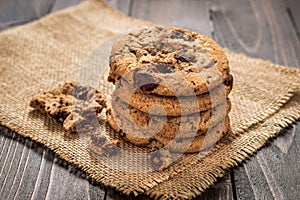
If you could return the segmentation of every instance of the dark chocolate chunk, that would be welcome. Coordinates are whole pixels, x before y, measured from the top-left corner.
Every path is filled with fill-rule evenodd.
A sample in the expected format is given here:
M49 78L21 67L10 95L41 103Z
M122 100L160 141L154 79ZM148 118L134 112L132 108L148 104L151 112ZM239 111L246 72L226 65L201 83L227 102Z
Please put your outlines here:
M129 48L129 52L135 55L136 55L137 51L135 49Z
M194 71L191 69L186 69L185 72L189 72L187 73L192 72Z
M111 83L115 84L115 79L114 79L109 76L108 75L108 80L107 78L108 82L113 82Z
M157 86L158 88L158 84L154 83L148 83L150 84L146 84L140 87L140 89L143 91L147 91L145 92L149 91L147 92L154 90Z
M59 112L54 113L56 114L51 114L52 117L58 122L62 122L67 118L69 114L66 112L63 111Z
M89 87L79 86L76 85L74 88L74 96L79 99L82 100L87 100L87 95L90 89Z
M206 68L210 68L215 65L216 61L214 60L212 60L206 65L202 67Z
M172 39L178 39L183 38L184 34L182 32L178 31L172 31L172 33L170 37Z
M190 54L190 55L185 53L184 51L179 51L177 55L175 57L176 59L182 62L193 62L193 63L197 61L195 57L195 56Z
M156 83L152 75L151 75L147 73L135 73L134 76L134 83L136 88L137 86L140 90L145 91L151 91L155 89L159 84Z
M160 63L156 65L156 67L157 71L163 74L176 72L174 70L174 66L170 64L169 64Z
M230 91L232 89L233 85L233 77L230 73L226 79L225 79L224 83L225 85L230 87Z
M126 138L126 133L123 131L121 131L119 132L121 137Z
M151 51L151 56L156 56L157 54L157 52L153 51L152 53Z

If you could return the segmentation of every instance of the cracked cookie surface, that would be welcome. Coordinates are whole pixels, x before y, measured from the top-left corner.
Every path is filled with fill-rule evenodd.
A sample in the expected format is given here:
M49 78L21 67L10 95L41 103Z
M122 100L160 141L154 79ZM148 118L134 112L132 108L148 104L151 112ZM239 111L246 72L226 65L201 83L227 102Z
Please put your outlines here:
M230 73L228 61L221 47L208 37L181 28L165 27L156 27L151 29L144 29L130 33L121 38L113 45L110 60L110 70L108 80L116 84L116 83L122 76L132 87L137 88L137 93L148 94L154 94L168 96L186 96L202 94L222 83L232 86L232 77Z

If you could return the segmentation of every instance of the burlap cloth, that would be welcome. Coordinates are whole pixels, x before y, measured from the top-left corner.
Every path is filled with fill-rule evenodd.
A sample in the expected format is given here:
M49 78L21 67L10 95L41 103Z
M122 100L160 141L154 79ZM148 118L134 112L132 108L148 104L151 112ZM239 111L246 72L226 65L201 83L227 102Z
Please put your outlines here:
M232 101L231 122L233 132L225 138L213 150L208 156L201 158L197 155L186 155L176 162L172 168L162 172L132 173L114 170L91 156L85 142L77 137L67 137L61 126L39 112L33 112L28 105L30 98L39 91L53 87L62 82L76 80L77 73L89 53L102 41L119 32L137 27L152 26L147 22L127 17L114 10L101 1L89 1L72 8L55 13L29 24L11 29L0 33L0 76L1 80L0 113L0 120L1 124L15 131L21 135L41 143L58 154L62 158L79 167L97 181L107 186L111 186L124 193L137 195L143 193L152 197L165 199L170 197L183 198L190 198L195 197L215 182L217 178L223 176L225 171L241 162L265 144L268 139L277 135L282 128L286 127L300 118L300 94L299 90L300 80L300 70L275 65L270 62L251 58L226 50L231 66L235 81L233 90L230 96Z

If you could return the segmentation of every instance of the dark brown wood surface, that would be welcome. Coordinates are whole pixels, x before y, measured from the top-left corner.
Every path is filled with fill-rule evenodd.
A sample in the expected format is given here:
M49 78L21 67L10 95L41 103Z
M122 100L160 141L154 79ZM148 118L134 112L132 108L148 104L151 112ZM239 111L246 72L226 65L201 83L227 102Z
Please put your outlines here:
M159 24L177 26L187 28L212 37L221 45L230 49L252 56L270 60L277 63L296 67L300 67L300 38L299 34L300 24L300 2L296 0L196 0L107 0L108 3L127 15L152 21ZM75 167L67 164L41 145L21 137L4 127L0 127L0 199L119 199L129 199L113 190L104 188L90 180L86 179L86 175ZM299 199L300 183L299 169L300 163L300 122L286 130L278 137L270 142L255 155L239 166L230 171L213 186L197 199L280 199ZM39 18L51 12L77 4L83 0L0 0L0 30L23 24Z

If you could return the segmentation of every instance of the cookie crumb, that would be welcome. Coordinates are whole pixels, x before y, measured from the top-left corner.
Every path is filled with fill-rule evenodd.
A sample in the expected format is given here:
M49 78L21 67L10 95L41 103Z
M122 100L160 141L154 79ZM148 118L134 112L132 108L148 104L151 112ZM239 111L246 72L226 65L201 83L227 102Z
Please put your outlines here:
M119 151L120 150L119 147L121 142L117 139L109 140L107 135L94 133L92 134L91 135L89 145L90 149L98 155L101 156L110 157L116 155Z

